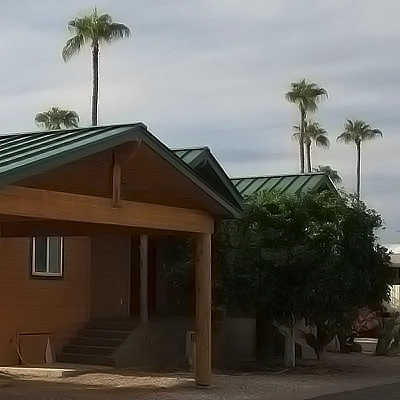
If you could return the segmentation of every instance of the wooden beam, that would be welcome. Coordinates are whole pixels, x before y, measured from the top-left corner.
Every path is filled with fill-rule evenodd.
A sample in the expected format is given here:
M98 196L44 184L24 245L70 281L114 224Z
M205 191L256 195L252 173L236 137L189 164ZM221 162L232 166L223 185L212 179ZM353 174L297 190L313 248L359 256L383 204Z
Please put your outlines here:
M112 177L112 206L115 207L119 207L122 205L120 204L121 198L121 167L115 159L113 166Z
M0 214L64 221L68 221L103 224L107 225L175 231L199 233L212 233L214 229L214 218L205 211L123 200L120 201L121 207L117 208L110 207L110 198L90 196L14 186L8 186L0 189Z
M196 324L197 337L196 342L196 355L195 376L197 385L208 386L211 384L211 234L198 234L196 237Z
M153 236L172 234L170 231L158 230L144 228L93 223L79 223L72 221L42 220L38 221L34 220L26 220L25 222L21 221L15 222L0 222L1 226L1 233L2 237L20 237L43 236L85 236L108 235L131 235L150 234ZM188 232L182 232L174 231L174 236L185 236Z
M148 315L148 235L140 235L140 319L142 323L147 323L149 318Z

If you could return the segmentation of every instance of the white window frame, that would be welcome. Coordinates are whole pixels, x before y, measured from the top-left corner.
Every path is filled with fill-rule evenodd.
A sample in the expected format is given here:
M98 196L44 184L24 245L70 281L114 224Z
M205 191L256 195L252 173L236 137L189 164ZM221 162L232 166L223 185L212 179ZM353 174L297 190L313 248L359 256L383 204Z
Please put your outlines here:
M32 255L31 272L32 276L47 277L63 277L64 271L63 258L64 254L64 238L61 236L44 236L46 240L46 254L45 258L46 266L46 271L36 271L36 237L32 237ZM59 252L59 271L55 272L50 271L50 238L58 238L60 241Z

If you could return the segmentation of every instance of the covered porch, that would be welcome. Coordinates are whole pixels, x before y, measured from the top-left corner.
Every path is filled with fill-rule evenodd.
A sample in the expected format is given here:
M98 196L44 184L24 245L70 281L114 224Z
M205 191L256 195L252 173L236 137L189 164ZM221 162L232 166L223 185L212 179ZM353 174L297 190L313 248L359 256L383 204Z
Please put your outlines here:
M62 320L70 320L76 323L82 319L132 316L136 303L140 321L145 324L149 318L149 239L169 235L190 235L195 242L196 340L196 358L195 373L197 385L209 385L211 378L211 240L216 216L237 216L241 206L214 189L152 135L140 123L126 126L101 127L64 131L4 136L0 141L0 273L4 298L21 292L20 298L16 303L2 302L0 317L3 325L10 325L6 336L0 341L12 340L8 336L20 334L23 326L21 319L26 318L30 311L41 309L41 318L29 325L33 333L42 331L39 320L45 321L46 329ZM29 265L34 258L32 239L41 237L62 237L62 275L53 278L29 275ZM138 281L139 290L132 293L132 248L138 249L139 270ZM108 262L111 258L121 269L126 268L127 275L120 274L119 284ZM80 300L68 298L79 285ZM107 256L106 244L114 241L114 251ZM43 305L41 298L48 296L55 304ZM20 289L30 294L25 299Z

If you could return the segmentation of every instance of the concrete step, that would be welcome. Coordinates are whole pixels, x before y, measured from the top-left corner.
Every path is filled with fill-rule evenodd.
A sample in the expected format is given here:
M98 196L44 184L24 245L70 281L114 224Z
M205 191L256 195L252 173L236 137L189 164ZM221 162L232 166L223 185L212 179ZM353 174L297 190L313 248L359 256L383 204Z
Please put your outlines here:
M70 339L70 344L73 345L99 346L116 347L118 347L123 341L123 339L115 338L100 337L82 336L77 336L79 337L74 337Z
M116 330L110 330L90 329L83 329L78 331L78 335L76 336L83 337L98 337L107 338L124 339L130 334L131 330L122 330L124 331Z
M103 346L98 346L78 345L67 345L63 347L63 353L73 353L86 354L111 355L113 354L117 347Z
M56 358L59 362L113 366L114 362L112 355L121 344L128 337L138 324L137 321L130 319L122 319L110 320L92 320L87 322L84 329L78 331L77 336L70 339L70 343L64 347L62 353L58 354Z
M114 361L111 356L94 354L67 353L61 353L56 356L56 360L59 362L78 364L101 365L114 366Z
M140 323L136 320L128 319L94 319L96 320L91 320L85 323L85 329L108 330L127 331L131 331Z

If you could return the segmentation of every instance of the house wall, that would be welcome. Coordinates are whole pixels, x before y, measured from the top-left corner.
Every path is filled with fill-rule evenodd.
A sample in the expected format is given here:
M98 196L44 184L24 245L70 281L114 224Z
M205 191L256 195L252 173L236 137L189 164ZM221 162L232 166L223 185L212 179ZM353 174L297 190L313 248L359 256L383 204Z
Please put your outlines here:
M91 245L90 238L82 237L66 237L64 241L64 277L60 279L32 278L30 274L31 263L30 254L30 238L0 238L0 364L14 364L18 362L16 346L19 339L23 358L30 363L43 362L45 345L47 341L47 335L41 335L25 336L20 333L31 333L35 334L48 332L51 338L52 348L56 352L70 339L89 317L89 285L90 249Z
M91 283L90 284L91 295L90 318L125 318L129 317L130 299L130 282L131 254L131 236L113 235L115 236L98 236L92 237Z

